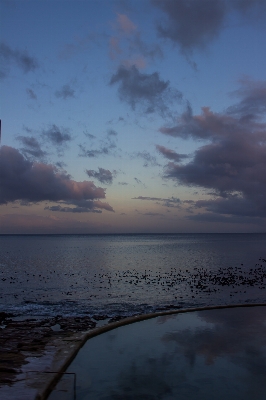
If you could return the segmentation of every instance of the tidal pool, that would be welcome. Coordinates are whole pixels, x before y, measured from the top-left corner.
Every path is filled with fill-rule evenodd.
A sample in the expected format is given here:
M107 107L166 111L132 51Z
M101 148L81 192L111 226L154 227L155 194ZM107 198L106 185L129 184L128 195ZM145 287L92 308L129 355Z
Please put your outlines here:
M66 372L76 374L76 395L73 389L73 375L65 375L50 395L49 400L65 399L90 400L128 400L145 399L152 400L163 399L168 400L179 399L232 399L237 400L266 399L266 307L242 307L190 312L162 316L120 327L89 339L79 352Z

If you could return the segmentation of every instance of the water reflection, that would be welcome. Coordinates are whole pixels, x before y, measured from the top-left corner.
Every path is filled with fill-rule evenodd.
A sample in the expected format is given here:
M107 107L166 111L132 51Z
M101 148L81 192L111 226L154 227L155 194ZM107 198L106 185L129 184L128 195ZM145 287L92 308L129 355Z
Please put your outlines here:
M227 398L242 399L266 399L266 307L252 307L201 311L156 318L116 329L92 339L87 342L69 368L68 372L77 372L77 399L114 399L152 399L223 399ZM49 399L56 400L56 391Z

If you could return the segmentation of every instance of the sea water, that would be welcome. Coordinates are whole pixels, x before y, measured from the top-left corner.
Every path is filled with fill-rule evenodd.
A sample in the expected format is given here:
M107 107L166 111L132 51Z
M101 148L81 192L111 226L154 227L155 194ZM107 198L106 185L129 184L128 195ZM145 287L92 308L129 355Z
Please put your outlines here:
M18 316L91 315L125 316L167 309L203 306L210 305L266 302L266 234L257 234L166 234L126 235L0 235L0 311L10 312Z

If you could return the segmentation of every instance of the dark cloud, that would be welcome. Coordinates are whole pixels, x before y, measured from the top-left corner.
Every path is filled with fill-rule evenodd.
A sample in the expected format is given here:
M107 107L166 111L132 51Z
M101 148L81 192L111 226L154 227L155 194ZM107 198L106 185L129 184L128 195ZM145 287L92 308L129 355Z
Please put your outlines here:
M107 184L112 184L114 176L116 176L116 171L113 172L113 173L109 170L102 168L98 167L98 172L94 170L86 170L87 175L96 179L102 183Z
M242 100L237 104L228 108L226 112L230 115L236 115L240 118L244 119L245 121L250 120L257 119L260 115L263 116L266 111L266 82L254 82L248 79L239 81L242 85L240 89L232 93L235 96L242 97Z
M43 130L41 135L42 139L46 142L46 145L49 141L55 147L58 155L61 156L63 155L65 148L66 150L67 145L72 139L71 135L69 134L68 129L63 128L59 128L57 125L53 124L49 129Z
M160 37L171 40L173 43L178 45L183 53L187 55L196 49L204 49L212 41L217 38L220 32L228 23L228 18L230 11L236 11L247 18L252 17L253 11L258 15L262 15L266 16L266 5L264 0L208 0L152 0L153 4L163 11L166 17L165 21L157 23L157 30Z
M150 197L138 196L131 199L139 200L150 201L154 201L159 204L160 204L165 207L172 208L172 207L176 208L180 208L181 203L182 203L180 199L175 197L167 198Z
M56 211L56 212L77 213L86 213L90 212L95 213L102 213L102 209L104 209L108 211L114 212L113 208L107 203L106 203L99 201L83 200L81 201L75 201L67 202L65 203L75 205L75 207L71 207L64 205L58 204L55 206L49 206L45 207L45 210Z
M136 184L140 184L144 186L145 187L147 186L139 179L135 177L134 176L134 180L138 183Z
M183 154L176 153L176 152L172 150L160 145L156 145L156 148L160 154L161 154L168 159L173 160L177 162L181 161L183 159L188 157L187 155Z
M241 217L243 216L252 217L257 217L258 211L254 206L253 201L246 198L235 195L228 195L227 198L218 198L210 200L200 200L195 202L194 208L204 208L208 211L213 213L217 213L221 214L230 215L230 214ZM266 206L265 209L261 209L260 216L266 217Z
M65 168L67 165L68 164L63 163L65 162L59 161L54 164L61 169Z
M117 133L113 130L108 130L107 134L105 139L101 141L99 147L95 149L91 148L87 149L86 144L79 144L80 151L79 156L82 157L94 158L103 155L109 155L114 154L114 150L117 147L116 142L114 138L116 137ZM94 139L96 137L95 136L88 134L90 139Z
M226 14L226 5L224 0L177 0L153 0L153 4L160 8L167 16L165 23L159 23L157 27L158 32L161 37L166 38L179 45L182 51L185 52L190 51L195 48L203 48L213 39L217 36L223 25L224 18Z
M21 150L23 154L29 157L31 156L35 158L40 159L44 158L46 154L46 152L41 149L41 146L39 142L35 137L31 136L19 136L16 138L20 141L23 146Z
M255 23L258 23L258 20L264 20L266 15L266 5L265 0L234 0L236 1L232 2L229 0L227 0L227 4L230 6L234 8L241 13L241 15L251 20L255 17L256 20Z
M59 205L53 206L48 206L43 209L55 212L61 212L80 213L85 213L89 212L96 213L100 213L103 211L92 208L93 206L93 202L88 202L88 207L68 207Z
M60 146L68 142L72 139L70 135L67 131L66 129L61 129L54 124L48 129L43 131L42 134L42 135L50 141L53 145Z
M107 132L108 137L109 136L117 136L117 132L115 130L111 129Z
M136 51L137 52L142 56L153 61L157 58L162 58L163 56L163 52L161 48L158 43L154 45L147 45L147 43L145 43L141 37L141 35L138 31L131 41L129 47L131 53Z
M27 88L26 91L30 99L35 100L37 100L37 97L35 93L32 89Z
M61 89L55 92L55 96L59 98L67 99L69 98L73 98L75 97L75 93L74 89L71 88L70 85L66 85L68 84L64 85L63 85Z
M149 197L140 196L132 198L132 199L138 200L142 200L155 201L159 201L166 200L161 198L155 197Z
M176 203L180 203L181 202L179 198L173 198L175 197L167 198L150 197L146 196L140 196L132 198L133 199L139 200L156 201L164 201Z
M142 215L154 217L160 216L164 216L164 214L155 212L145 212L147 213L142 213Z
M95 136L86 131L83 132L85 136L91 140L97 138Z
M71 179L69 175L58 171L55 166L42 163L34 163L24 158L20 152L12 147L2 146L0 149L0 204L7 204L8 202L21 201L31 203L48 200L54 202L62 201L81 207L85 206L89 209L98 208L113 209L106 203L101 203L99 199L105 199L105 189L95 186L93 182L88 181L78 182Z
M141 151L143 152L137 152L132 155L131 158L139 158L144 160L144 164L143 165L144 167L153 166L159 166L161 165L157 162L156 157L152 156L149 152L145 151Z
M127 68L120 66L117 71L112 77L110 81L110 85L117 84L120 99L130 105L133 110L139 105L144 108L144 112L148 114L151 113L158 112L163 116L170 112L169 107L173 102L182 98L182 94L178 91L171 88L170 86L170 82L161 80L157 72L150 74L141 73L134 65L129 68Z
M182 117L174 128L161 128L162 133L178 137L200 139L204 139L208 141L195 152L194 157L189 163L182 165L172 162L168 163L165 173L167 177L177 180L181 184L192 186L199 186L207 189L211 189L221 198L211 200L204 204L206 208L215 213L225 213L235 215L256 216L265 217L266 207L266 124L262 116L266 103L266 82L252 84L249 80L237 93L241 97L240 102L229 108L223 113L213 113L208 107L202 108L202 114L193 116L191 111Z
M185 218L192 221L207 223L222 223L227 225L230 224L239 224L248 226L249 225L260 226L265 228L265 221L263 221L261 217L255 217L239 216L229 215L231 216L226 215L211 213L198 213L200 214L189 215Z
M30 158L33 157L40 160L44 160L44 157L54 148L57 152L58 156L62 156L64 152L67 147L68 142L72 141L72 137L69 133L68 129L64 128L60 128L53 124L48 129L44 129L41 133L35 132L27 127L23 127L30 136L17 136L16 138L23 146L21 150L23 154ZM38 138L38 139L32 134L34 133ZM46 151L43 150L45 147Z
M0 77L2 78L6 76L8 72L8 69L11 64L14 64L21 69L24 73L29 73L27 72L34 71L37 67L38 69L38 63L36 59L28 55L29 54L25 51L13 50L7 45L2 42L1 44L0 42L0 56L1 64Z

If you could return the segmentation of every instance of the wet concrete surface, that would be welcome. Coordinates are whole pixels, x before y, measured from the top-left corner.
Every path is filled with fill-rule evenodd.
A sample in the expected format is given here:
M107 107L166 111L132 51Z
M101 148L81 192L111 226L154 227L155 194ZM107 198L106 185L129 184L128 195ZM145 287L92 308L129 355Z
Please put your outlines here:
M0 396L1 400L28 400L42 398L45 390L56 374L50 372L60 370L71 352L78 348L84 337L84 334L96 326L96 322L88 317L72 317L64 318L60 316L53 318L40 319L32 318L17 320L10 315L5 313L0 313Z

